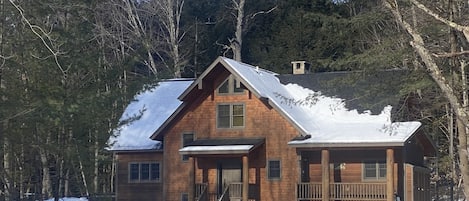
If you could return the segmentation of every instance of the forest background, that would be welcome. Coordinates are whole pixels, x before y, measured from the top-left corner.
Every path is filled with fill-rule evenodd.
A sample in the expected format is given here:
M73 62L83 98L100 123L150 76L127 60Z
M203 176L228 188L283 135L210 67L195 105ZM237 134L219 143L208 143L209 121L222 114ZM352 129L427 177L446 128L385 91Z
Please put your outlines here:
M444 186L454 184L454 192L443 192L448 196L469 193L469 167L467 148L468 102L466 69L469 51L469 2L461 0L259 0L36 0L0 0L0 159L0 200L20 200L70 196L89 196L113 193L114 168L111 154L105 150L107 140L119 123L120 115L136 93L146 87L156 84L161 79L198 76L218 55L229 57L280 73L290 73L290 61L305 60L311 63L315 72L354 70L365 72L377 72L387 69L405 69L411 72L399 90L403 97L415 97L411 110L399 112L398 118L423 121L425 132L434 139L439 155L428 162L432 172L432 184ZM435 189L433 196L440 196Z

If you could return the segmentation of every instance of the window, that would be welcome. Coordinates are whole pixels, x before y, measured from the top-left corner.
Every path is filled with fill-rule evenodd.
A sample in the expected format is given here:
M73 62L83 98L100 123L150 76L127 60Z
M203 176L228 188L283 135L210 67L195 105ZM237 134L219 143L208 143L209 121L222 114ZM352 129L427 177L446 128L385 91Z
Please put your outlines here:
M188 201L189 200L188 197L189 197L187 193L183 193L182 195L181 193L181 201Z
M236 80L233 76L229 76L219 87L218 90L218 94L230 94L243 93L244 91L244 89L242 87L240 82Z
M219 104L217 107L217 128L237 128L244 127L244 104Z
M156 182L160 181L160 163L156 162L142 162L140 163L130 163L129 166L129 178L130 182Z
M268 163L268 178L271 179L280 179L281 175L281 165L280 160L269 160Z
M185 133L184 135L183 133L182 140L182 146L184 147L188 145L190 143L194 141L194 134L192 133ZM183 155L182 158L183 161L187 161L189 158L189 156L187 155Z
M363 179L366 180L386 180L386 163L385 163L381 161L365 161L363 165Z

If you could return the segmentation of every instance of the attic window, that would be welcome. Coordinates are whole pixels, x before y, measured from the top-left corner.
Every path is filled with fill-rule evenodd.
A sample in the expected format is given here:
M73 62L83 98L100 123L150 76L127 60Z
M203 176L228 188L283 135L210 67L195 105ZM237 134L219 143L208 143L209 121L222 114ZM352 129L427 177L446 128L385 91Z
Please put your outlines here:
M234 94L243 93L244 91L243 87L242 89L242 84L231 75L218 87L218 94Z

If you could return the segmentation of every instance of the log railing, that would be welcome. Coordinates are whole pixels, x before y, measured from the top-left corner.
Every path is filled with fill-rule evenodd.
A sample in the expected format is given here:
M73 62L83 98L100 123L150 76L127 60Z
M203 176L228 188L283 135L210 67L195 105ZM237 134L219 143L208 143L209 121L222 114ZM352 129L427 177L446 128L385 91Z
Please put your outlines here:
M377 201L386 200L386 183L330 183L330 189L329 196L330 200L359 201ZM297 185L296 193L297 192L297 201L309 200L316 201L321 200L322 196L322 183L301 183Z

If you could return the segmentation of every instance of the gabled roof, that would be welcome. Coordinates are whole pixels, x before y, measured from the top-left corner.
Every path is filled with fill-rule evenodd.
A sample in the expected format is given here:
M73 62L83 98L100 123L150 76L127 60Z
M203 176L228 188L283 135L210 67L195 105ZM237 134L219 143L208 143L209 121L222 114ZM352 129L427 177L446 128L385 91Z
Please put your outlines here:
M394 146L403 146L413 135L420 126L420 122L391 122L391 112L392 106L385 106L376 114L372 114L371 111L358 111L347 107L343 99L324 94L320 91L315 91L293 83L284 83L280 82L278 75L279 74L223 57L218 57L203 74L182 93L179 99L185 101L195 96L203 90L208 80L213 78L222 72L221 68L228 72L227 77L230 73L258 98L264 100L296 127L301 135L311 137L300 140L295 140L288 143L294 146L308 146L313 143L335 144L348 143L349 145L364 146L380 145L388 143ZM161 127L153 134L152 138L162 138L163 132Z
M193 79L173 79L159 82L156 86L145 90L135 96L133 101L127 106L120 120L121 126L114 130L113 135L109 138L107 149L113 151L128 151L151 150L157 150L161 148L161 144L159 141L151 140L150 137L176 110L181 104L183 103L176 98L193 82Z

